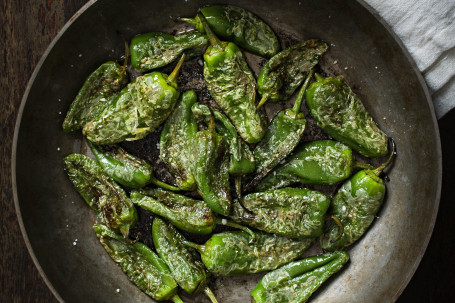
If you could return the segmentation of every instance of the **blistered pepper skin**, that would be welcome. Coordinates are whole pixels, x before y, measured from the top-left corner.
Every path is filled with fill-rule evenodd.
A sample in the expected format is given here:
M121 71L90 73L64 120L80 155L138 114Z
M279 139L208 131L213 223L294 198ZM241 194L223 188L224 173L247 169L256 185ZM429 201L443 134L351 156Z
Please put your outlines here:
M353 170L354 161L351 149L344 144L331 140L320 140L303 144L297 147L291 156L287 158L285 163L279 165L258 184L255 189L257 191L262 191L284 187L294 183L307 184L331 185L346 179L350 176Z
M313 239L294 240L276 235L260 232L256 232L257 237L256 241L251 242L251 237L248 233L241 231L231 231L213 235L204 245L200 245L186 242L186 244L196 248L201 254L201 258L208 270L217 276L230 276L255 273L274 269L295 259L310 247L313 243Z
M127 243L124 239L105 226L100 224L95 224L94 230L101 243L111 257L122 269L127 275L132 282L148 295L154 299L159 301L166 300L171 300L177 303L181 301L177 294L177 284L172 277L168 267L152 250L143 244L138 242L132 245Z
M328 50L328 45L323 41L315 39L311 39L296 44L282 51L274 56L264 65L259 74L257 79L258 91L261 96L261 100L258 105L258 108L267 101L275 102L288 99L297 89L303 82L309 73L318 63L323 54Z
M124 191L113 179L106 175L100 166L93 160L86 156L79 154L71 154L64 158L64 167L67 174L76 189L90 207L94 210L101 222L107 225L116 232L120 232L125 237L127 237L130 229L137 221L137 213L133 204Z
M131 199L134 204L139 206L169 220L172 223L181 230L196 234L206 235L212 232L216 225L215 216L212 210L208 207L204 201L197 200L178 194L159 189L146 189L138 191L131 191Z
M255 228L270 233L272 233L291 238L313 238L322 235L325 220L324 216L330 204L330 199L320 192L301 188L282 188L284 189L272 190L260 193L252 193L247 195L242 198L241 204L235 203L230 218L239 223L243 223L250 227Z
M96 117L84 126L83 133L89 141L101 145L141 139L154 130L167 119L172 112L178 100L180 93L178 89L176 80L179 71L183 63L184 57L183 56L170 76L159 72L154 72L138 77L124 88L114 100Z
M297 261L292 262L271 272L267 273L253 290L251 294L253 303L305 303L313 293L328 279L345 265L349 259L348 253L341 251L317 256L310 257Z
M207 36L196 31L190 32L175 36L160 32L154 32L142 34L134 37L130 44L131 64L137 71L144 72L162 67L176 60L184 51L188 57L199 56L203 54L208 45L208 40Z
M280 46L278 39L272 29L260 18L249 11L239 7L227 5L214 5L201 8L201 12L216 35L221 38L234 43L247 50L264 57L269 58L279 52ZM194 19L181 19L196 26L199 31L205 32L200 19L197 15Z
M307 104L318 125L328 134L335 139L347 145L362 154L368 157L374 157L383 156L388 153L388 138L379 128L361 101L343 79L338 77L330 77L324 78L320 75L316 75L317 81L311 84L306 93Z
M66 132L74 131L83 128L85 124L98 115L109 104L128 82L128 76L125 66L120 66L117 62L109 61L104 63L93 72L89 76L84 83L70 107L63 123L63 130Z
M197 126L197 122L191 110L192 106L196 104L197 98L196 93L191 90L183 93L175 109L164 125L160 139L160 158L167 166L176 179L177 186L181 189L191 191L196 189L196 183L191 171L192 159L192 142L198 130Z

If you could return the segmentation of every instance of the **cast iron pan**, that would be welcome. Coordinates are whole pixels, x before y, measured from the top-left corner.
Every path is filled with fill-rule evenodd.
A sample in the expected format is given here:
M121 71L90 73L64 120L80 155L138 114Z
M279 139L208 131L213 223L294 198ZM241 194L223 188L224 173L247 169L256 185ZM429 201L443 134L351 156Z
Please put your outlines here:
M390 30L367 5L361 2L328 0L286 1L258 1L223 1L251 10L263 18L276 31L285 47L301 39L320 38L330 43L331 47L321 63L321 71L329 75L342 75L361 98L382 129L397 142L398 154L394 167L390 170L387 197L376 221L366 235L348 251L351 258L349 265L319 290L312 298L312 302L390 302L396 300L412 276L423 255L431 234L438 209L441 181L441 153L439 136L432 103L425 85L408 53ZM83 138L79 132L64 134L60 126L71 102L89 73L105 61L119 59L124 53L123 42L137 34L152 31L165 31L170 33L183 27L172 22L178 16L192 17L199 7L209 2L203 1L141 1L101 0L90 2L73 17L50 46L33 74L22 102L15 133L12 171L16 207L24 237L34 261L48 285L59 300L67 302L149 302L153 301L132 284L106 253L92 230L96 218L74 189L63 171L62 157L74 152L85 152ZM248 302L251 290L262 275L217 279L211 284L220 302ZM190 61L187 65L186 76L180 79L184 82L198 76L196 66L192 71ZM248 55L249 60L257 72L262 61ZM208 302L202 295L191 299L184 296L185 302ZM269 110L276 111L277 107L269 106ZM147 146L153 152L153 146Z

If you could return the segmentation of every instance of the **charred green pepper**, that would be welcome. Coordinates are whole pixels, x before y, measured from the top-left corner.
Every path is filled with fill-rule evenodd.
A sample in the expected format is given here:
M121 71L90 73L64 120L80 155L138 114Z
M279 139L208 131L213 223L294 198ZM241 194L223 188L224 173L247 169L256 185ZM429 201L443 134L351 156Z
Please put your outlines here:
M257 82L258 86L258 92L262 97L257 107L261 107L268 100L275 102L287 99L292 95L305 79L310 71L317 65L321 57L328 50L328 45L323 41L315 39L311 39L296 44L280 52L270 59L264 66L259 73Z
M191 172L192 158L192 142L198 130L196 120L191 110L192 106L197 102L197 94L191 90L182 94L181 99L174 111L165 123L161 133L160 142L160 158L167 166L176 179L177 186L183 190L187 190L191 191L196 189L196 184L193 176Z
M124 149L117 145L96 146L88 140L88 144L103 170L108 175L121 185L133 188L141 188L151 183L169 190L179 190L179 188L170 185L156 179L153 174L153 169L151 165L145 161L134 156L126 152Z
M252 298L252 302L257 303L305 303L311 295L328 279L334 274L340 270L349 259L348 254L343 251L325 254L318 256L310 257L297 261L292 262L278 269L268 273L262 278L251 294Z
M145 189L137 191L132 191L130 196L133 203L141 207L167 219L174 225L181 230L191 233L204 235L212 233L218 223L220 224L240 229L246 231L254 238L255 236L252 231L245 227L225 219L217 218L214 213L207 205L204 201L197 200L181 195L163 190L158 189Z
M314 71L312 70L307 77L296 99L293 107L279 112L272 121L263 138L256 146L253 152L254 158L256 162L256 175L247 187L253 187L277 165L282 160L293 151L302 138L306 124L306 120L303 113L300 112L301 105L307 88Z
M262 20L251 12L239 7L227 5L213 5L199 9L216 35L222 38L232 42L245 49L259 55L269 58L276 54L280 49L280 44L273 30ZM193 25L201 32L206 32L199 16L196 16L194 19L180 18L181 21L185 21Z
M203 16L198 14L207 33L211 45L207 49L204 55L204 72L205 82L211 95L215 101L232 122L240 136L248 143L256 143L260 141L264 134L265 130L265 123L256 109L255 103L256 89L256 81L240 49L233 42L222 42L215 36Z
M373 170L361 170L344 183L333 199L329 211L330 215L335 216L342 223L342 228L332 221L327 221L321 240L321 245L324 250L329 251L342 249L350 245L359 239L367 230L372 223L384 199L386 188L382 179L379 177L381 173L391 162L395 156L395 146L392 139L392 152L389 158L384 164Z
M192 172L198 188L198 192L202 197L206 204L216 213L226 216L230 214L231 201L229 177L228 169L229 165L229 156L226 142L223 137L219 135L215 132L214 120L212 117L209 129L197 132L193 144L194 160L192 168Z
M188 57L204 55L203 54L208 45L208 40L207 36L196 31L190 31L192 32L185 33L175 36L160 32L154 32L142 34L134 37L132 40L130 45L131 61L132 66L138 71L143 72L162 67L174 61L184 52Z
M193 113L197 118L198 120L203 121L208 125L210 122L212 112L215 119L215 129L217 133L224 137L228 145L230 156L230 162L228 171L230 175L238 176L253 172L255 168L255 160L253 155L247 144L243 140L239 138L235 128L226 116L216 109L214 108L210 109L206 105L195 103L192 108Z
M256 231L257 239L253 244L249 234L242 231L231 231L213 235L205 244L201 245L186 241L185 244L198 250L201 254L201 258L208 270L217 276L228 276L255 273L275 269L297 258L313 244L313 239L295 240L276 235Z
M120 232L125 238L128 236L130 228L135 225L137 218L137 213L135 207L122 188L111 178L104 172L97 162L81 154L71 154L64 158L64 168L71 181L76 189L86 202L95 212L101 222L105 224L116 232Z
M378 127L369 113L360 100L344 80L340 77L330 77L324 78L316 73L317 81L312 83L306 93L307 104L318 125L328 134L335 139L347 145L362 154L368 157L375 157L387 155L388 150L387 141L387 137Z
M185 56L183 55L173 72L168 76L159 72L154 72L138 77L124 88L114 100L96 117L84 126L83 133L91 141L96 144L111 144L120 142L126 140L137 140L144 137L165 121L167 117L171 114L176 104L180 93L178 89L176 80Z
M352 154L352 150L344 144L331 140L320 140L303 144L296 148L291 156L287 158L285 163L279 165L258 184L255 189L257 191L263 191L287 186L294 183L309 184L331 185L346 179L351 175L354 168L372 168L367 164L355 161Z
M183 244L186 240L183 235L178 232L172 225L159 218L155 218L152 227L152 232L154 245L158 254L164 262L168 265L173 278L184 291L190 294L198 292L202 290L206 293L213 303L217 302L215 296L207 285L209 279L209 275L196 250Z
M177 284L171 275L170 271L165 262L158 257L152 250L142 243L138 242L132 245L128 243L120 236L115 233L104 225L96 224L94 230L101 243L111 257L122 269L126 273L130 280L149 296L158 301L167 300L171 300L176 303L184 303L177 294Z
M317 237L322 234L324 223L324 216L330 204L330 199L322 193L312 190L300 188L284 188L282 189L272 190L261 193L252 193L247 195L242 198L241 203L234 203L232 215L229 217L235 221L266 232L280 235L291 238L312 238Z
M85 124L102 112L112 99L116 97L117 93L121 91L128 81L128 75L126 71L126 65L122 66L115 62L110 61L103 64L90 74L79 91L76 97L72 103L63 123L63 129L65 132L69 132L83 128Z

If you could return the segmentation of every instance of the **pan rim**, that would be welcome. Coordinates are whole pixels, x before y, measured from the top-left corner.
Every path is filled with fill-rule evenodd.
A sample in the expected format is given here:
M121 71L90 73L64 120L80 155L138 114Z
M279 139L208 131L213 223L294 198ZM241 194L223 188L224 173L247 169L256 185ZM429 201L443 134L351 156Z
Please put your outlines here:
M428 230L425 232L426 236L420 246L420 250L406 277L398 288L392 299L396 301L402 293L414 275L424 255L430 241L435 225L438 212L442 188L442 150L439 129L433 102L426 83L414 60L401 40L386 21L367 3L363 0L356 1L364 8L386 29L387 33L391 36L402 52L416 75L421 88L422 88L429 107L436 143L436 154L438 175L437 176L437 187L434 199L434 205L432 215L428 223ZM73 23L89 8L98 0L89 0L68 20L51 42L41 57L34 70L29 80L20 104L15 125L12 145L11 160L11 176L14 204L20 228L25 244L34 263L45 283L59 302L65 302L48 278L35 254L31 244L23 221L17 192L16 171L16 155L20 124L21 124L23 112L30 92L36 77L45 61L55 45Z

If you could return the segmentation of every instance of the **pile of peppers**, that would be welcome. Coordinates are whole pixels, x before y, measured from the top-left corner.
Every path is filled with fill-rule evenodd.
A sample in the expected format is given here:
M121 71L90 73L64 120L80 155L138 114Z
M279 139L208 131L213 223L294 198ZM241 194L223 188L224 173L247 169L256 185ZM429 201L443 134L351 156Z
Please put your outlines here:
M195 29L176 35L160 32L142 33L132 38L122 65L113 61L105 62L89 75L71 105L62 126L65 133L81 130L88 147L87 154L70 154L63 159L64 168L73 186L96 215L95 234L110 257L140 289L155 300L183 302L178 294L180 289L190 295L204 292L212 303L219 302L209 286L216 277L267 272L251 292L251 302L306 302L319 287L349 261L348 248L361 238L374 222L386 195L382 172L391 166L396 156L396 144L378 126L361 101L342 76L323 76L318 63L329 49L329 44L319 39L301 41L283 50L272 28L254 13L239 7L227 5L213 5L201 8L194 18L177 19L193 25ZM195 90L179 90L179 75L187 60L203 60L204 81L213 103L199 101ZM159 132L159 156L152 163L141 158L123 145L125 141L142 140L152 132ZM139 212L148 212L153 220L148 228L154 247L148 247L129 232L137 225ZM265 114L266 101L281 102L293 100L293 106L279 112L270 122ZM304 139L308 118L312 120L330 139L310 141ZM244 50L267 60L256 79L244 56ZM153 173L158 161L174 179L161 180ZM307 255L308 249L318 242L322 250L318 255ZM316 190L312 185L337 189L333 195ZM366 163L375 156L383 164L376 166ZM168 76L161 68L173 65L173 70ZM311 115L305 118L304 105Z

